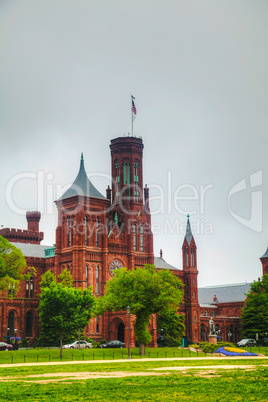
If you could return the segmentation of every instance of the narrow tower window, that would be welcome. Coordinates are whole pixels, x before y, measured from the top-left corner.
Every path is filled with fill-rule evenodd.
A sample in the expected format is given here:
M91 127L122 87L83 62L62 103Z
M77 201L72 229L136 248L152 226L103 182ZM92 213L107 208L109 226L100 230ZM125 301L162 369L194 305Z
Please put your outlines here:
M84 219L85 231L85 244L87 247L88 243L88 218L86 215Z
M85 272L86 276L86 285L88 288L88 265L86 265L86 274Z
M138 167L138 162L134 162L134 198L135 202L138 202L139 198L139 184Z
M72 242L72 235L71 224L71 220L72 219L68 218L68 247L70 247Z
M97 218L96 221L96 247L99 247L99 218Z
M120 191L120 176L119 163L115 163L115 189L116 201L119 201Z
M195 265L195 251L193 247L191 249L191 267L194 267Z
M137 232L136 228L136 224L134 225L133 226L133 251L136 251L137 249L137 243L136 232Z
M184 252L185 262L185 266L188 267L189 267L189 261L188 248L185 248Z
M30 297L29 296L29 280L26 280L26 298Z
M99 333L99 317L97 314L96 319L96 332Z
M97 266L96 271L96 294L99 294L99 266Z
M144 229L143 225L141 225L140 230L140 251L143 252L144 252Z
M33 298L34 296L34 278L35 277L31 276L30 281L30 298Z

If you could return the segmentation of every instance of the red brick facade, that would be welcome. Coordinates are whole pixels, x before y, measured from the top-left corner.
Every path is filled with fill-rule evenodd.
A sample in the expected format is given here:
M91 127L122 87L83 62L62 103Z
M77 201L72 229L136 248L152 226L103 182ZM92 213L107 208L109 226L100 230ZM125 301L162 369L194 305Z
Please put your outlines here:
M58 214L58 225L56 231L56 247L45 251L45 247L40 245L43 235L39 230L39 223L41 216L39 212L27 212L28 230L1 229L0 234L20 247L26 257L28 265L36 268L37 276L22 284L16 298L12 300L7 297L7 292L3 292L0 299L1 320L0 325L0 340L8 334L13 337L15 327L17 331L17 336L35 338L39 336L39 319L36 309L38 305L39 284L42 274L49 269L57 275L64 269L68 269L73 276L75 286L85 288L93 285L93 292L96 297L104 294L106 284L111 278L115 269L125 266L129 269L155 263L153 251L153 235L151 229L151 219L149 203L149 190L146 184L143 189L143 143L141 138L131 137L121 137L110 141L112 182L106 191L106 199L99 193L86 176L83 157L81 159L79 173L74 183L56 203ZM179 270L169 266L173 273L181 279L185 285L185 298L179 312L185 314L186 336L196 342L208 338L209 327L208 320L217 311L215 322L221 329L223 339L230 339L230 325L232 330L232 339L240 337L239 317L243 303L212 306L205 308L199 306L198 290L197 250L188 216L186 235L182 247L183 270ZM127 342L128 319L126 311L108 312L91 320L85 331L85 335L97 340L104 339L108 340L119 339ZM152 335L152 345L157 346L156 316L151 316L150 331ZM130 346L135 347L134 321L135 317L130 316ZM263 260L264 271L268 269L268 255ZM155 265L160 269L165 268L165 262L161 256L162 266Z

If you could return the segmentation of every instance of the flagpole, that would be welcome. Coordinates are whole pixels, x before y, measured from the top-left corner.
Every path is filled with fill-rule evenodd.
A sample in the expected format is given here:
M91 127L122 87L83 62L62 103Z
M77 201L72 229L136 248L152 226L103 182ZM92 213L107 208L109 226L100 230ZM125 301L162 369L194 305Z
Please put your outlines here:
M131 110L131 135L133 138L133 118L132 103L132 95L130 95L131 105L130 112Z

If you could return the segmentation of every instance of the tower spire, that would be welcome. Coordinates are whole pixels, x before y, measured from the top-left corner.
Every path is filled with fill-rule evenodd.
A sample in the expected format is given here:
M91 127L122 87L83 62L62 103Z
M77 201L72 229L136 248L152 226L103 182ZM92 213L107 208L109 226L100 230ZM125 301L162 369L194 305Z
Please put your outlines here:
M187 242L189 246L193 237L191 229L190 220L190 216L188 213L187 218L186 234L185 237L187 241Z

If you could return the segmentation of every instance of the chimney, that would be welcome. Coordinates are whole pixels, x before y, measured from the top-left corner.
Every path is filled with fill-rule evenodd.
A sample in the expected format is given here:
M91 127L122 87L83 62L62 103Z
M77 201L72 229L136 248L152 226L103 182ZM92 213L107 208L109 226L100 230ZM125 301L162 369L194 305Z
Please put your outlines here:
M38 211L27 211L26 213L26 217L28 224L28 230L30 231L39 232L39 222L41 218L41 213Z
M161 248L160 251L160 258L163 258L163 252Z

